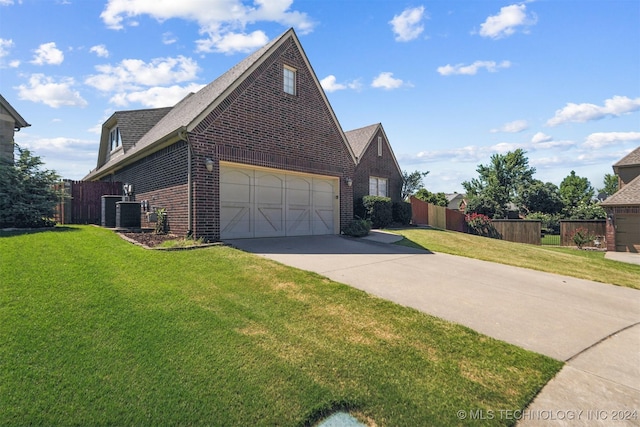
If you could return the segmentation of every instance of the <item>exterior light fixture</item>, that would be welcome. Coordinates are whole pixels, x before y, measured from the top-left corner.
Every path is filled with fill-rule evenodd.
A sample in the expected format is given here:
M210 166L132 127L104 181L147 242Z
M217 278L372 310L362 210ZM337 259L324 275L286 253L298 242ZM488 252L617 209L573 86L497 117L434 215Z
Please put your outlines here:
M350 187L352 186L353 182L351 178L347 177L345 180L347 185Z
M212 159L208 158L206 158L205 163L206 167L209 172L212 172L213 170L214 162Z

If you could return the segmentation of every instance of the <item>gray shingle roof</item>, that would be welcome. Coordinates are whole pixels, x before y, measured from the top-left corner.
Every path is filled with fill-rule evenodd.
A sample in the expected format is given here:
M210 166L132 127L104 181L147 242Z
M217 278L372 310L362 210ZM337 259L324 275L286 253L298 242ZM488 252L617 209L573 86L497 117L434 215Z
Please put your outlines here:
M614 167L625 166L631 166L640 165L640 146L634 150L613 165Z
M601 203L604 206L617 206L640 205L640 176L638 176L621 189Z
M114 113L115 118L121 135L123 147L125 151L132 147L145 134L174 107L167 107L165 108L151 109L124 111L118 111Z
M360 159L374 135L377 131L380 123L375 124L345 132L345 135L355 155L359 159Z
M229 70L209 84L197 92L186 97L173 107L170 112L163 117L155 126L140 139L136 145L136 149L141 149L161 139L182 128L186 128L191 124L206 110L237 80L255 63L275 44L292 30L288 30L237 64Z

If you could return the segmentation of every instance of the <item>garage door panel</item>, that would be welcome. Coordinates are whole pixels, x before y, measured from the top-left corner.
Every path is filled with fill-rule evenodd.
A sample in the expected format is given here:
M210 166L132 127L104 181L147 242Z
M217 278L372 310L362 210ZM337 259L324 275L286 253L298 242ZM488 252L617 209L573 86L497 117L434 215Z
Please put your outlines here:
M221 234L230 238L239 238L252 237L254 233L252 228L251 211L249 207L245 206L233 206L228 204L221 207Z
M335 225L339 216L339 202L337 198L337 179L316 177L275 170L257 169L223 165L221 169L220 194L221 226L221 238L289 236L318 234L336 234Z
M640 252L640 216L636 215L630 215L618 214L616 217L616 250L624 252Z

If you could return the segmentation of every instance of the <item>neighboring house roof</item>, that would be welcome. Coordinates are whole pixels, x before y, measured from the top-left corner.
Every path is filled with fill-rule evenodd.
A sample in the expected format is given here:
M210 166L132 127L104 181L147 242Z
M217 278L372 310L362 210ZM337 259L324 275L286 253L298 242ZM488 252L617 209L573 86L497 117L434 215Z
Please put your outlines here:
M614 169L621 166L636 166L640 165L640 146L634 150L613 165Z
M356 166L360 161L362 157L372 142L379 129L381 130L394 162L399 172L402 173L387 136L381 123L375 124L345 132L345 135L350 146L356 158Z
M169 111L122 156L117 156L111 159L105 164L101 166L99 158L98 169L90 173L85 179L96 179L105 174L110 170L126 162L136 160L177 141L184 138L186 132L191 132L209 114L258 67L269 58L274 51L290 38L297 45L309 70L314 77L315 82L338 128L341 129L340 125L321 85L315 74L293 29L291 28L237 64L218 78L195 93L190 94L184 98ZM346 147L355 161L355 156L343 135Z
M639 175L617 192L606 199L601 205L607 207L621 206L636 205L640 205L640 175Z
M31 126L11 105L1 94L0 96L0 104L8 113L14 121L14 130L18 130L22 128Z

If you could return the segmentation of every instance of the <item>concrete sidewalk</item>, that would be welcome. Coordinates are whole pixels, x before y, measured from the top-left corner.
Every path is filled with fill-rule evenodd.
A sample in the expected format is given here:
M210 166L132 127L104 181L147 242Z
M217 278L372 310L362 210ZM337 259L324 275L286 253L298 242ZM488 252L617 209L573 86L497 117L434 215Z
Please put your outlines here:
M469 327L487 335L566 362L567 366L545 388L530 407L540 411L597 410L640 410L640 291L632 289L471 259L410 248L379 242L393 240L392 236L376 234L369 239L356 239L337 236L319 236L239 240L227 241L232 245L291 266L315 272L375 295ZM594 425L594 419L586 419L584 424L576 424L576 420L555 420L552 425ZM520 425L543 425L545 420L525 420ZM618 421L615 425L637 425L637 420Z

